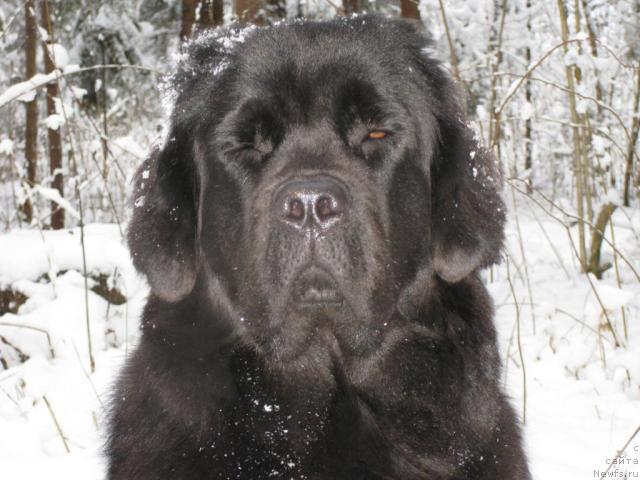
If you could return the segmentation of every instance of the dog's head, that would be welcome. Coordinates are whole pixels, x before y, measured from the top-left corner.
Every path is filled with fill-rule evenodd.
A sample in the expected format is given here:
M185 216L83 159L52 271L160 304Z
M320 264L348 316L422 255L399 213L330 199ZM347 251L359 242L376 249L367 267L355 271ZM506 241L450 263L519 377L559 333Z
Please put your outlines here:
M463 118L454 85L439 64L424 52L429 42L408 23L375 17L361 17L324 22L290 23L264 29L217 32L191 43L171 82L175 98L167 139L141 167L135 179L137 203L128 236L135 266L147 276L154 296L172 304L194 295L205 295L215 315L236 323L251 343L282 358L292 358L329 336L345 352L356 354L374 347L387 323L397 312L406 317L415 314L437 282L456 283L498 259L503 234L504 206L498 194L500 178L492 157L478 145Z

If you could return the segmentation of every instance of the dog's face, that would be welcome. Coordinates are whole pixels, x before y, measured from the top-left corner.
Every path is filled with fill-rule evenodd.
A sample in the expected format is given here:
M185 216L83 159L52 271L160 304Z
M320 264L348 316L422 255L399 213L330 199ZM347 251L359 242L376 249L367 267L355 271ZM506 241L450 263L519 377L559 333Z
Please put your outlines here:
M203 38L191 45L172 81L176 96L169 135L162 149L154 153L137 174L137 198L144 198L144 206L135 209L129 236L136 267L146 273L155 295L172 304L194 295L206 296L213 315L226 316L253 345L285 362L319 345L340 349L341 354L360 355L375 348L393 316L410 316L421 310L436 282L456 282L496 260L502 238L503 206L498 196L499 178L491 157L479 148L462 120L454 89L439 65L424 54L425 40L407 24L369 16L326 23L297 23L246 32Z

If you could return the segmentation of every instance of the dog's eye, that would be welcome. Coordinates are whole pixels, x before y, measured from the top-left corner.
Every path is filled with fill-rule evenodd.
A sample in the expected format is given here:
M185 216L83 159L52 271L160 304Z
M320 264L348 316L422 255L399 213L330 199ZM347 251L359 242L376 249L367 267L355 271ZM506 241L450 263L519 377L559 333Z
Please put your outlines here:
M262 152L256 148L253 144L246 143L232 146L226 150L226 154L232 159L248 167L252 167L252 168L261 166L267 159L269 157L269 153Z
M371 130L373 131L369 131L365 139L366 140L379 140L383 139L387 137L387 132L382 130Z
M259 166L267 162L271 152L265 152L261 150L254 147L244 147L240 152L241 157L245 163L249 163L253 166Z

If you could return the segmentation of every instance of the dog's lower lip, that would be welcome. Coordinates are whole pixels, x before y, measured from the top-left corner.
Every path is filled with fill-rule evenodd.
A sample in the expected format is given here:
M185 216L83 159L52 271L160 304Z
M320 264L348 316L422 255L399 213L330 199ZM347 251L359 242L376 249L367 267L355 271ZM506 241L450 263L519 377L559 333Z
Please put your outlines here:
M336 287L335 281L329 273L325 270L312 265L311 267L302 272L296 280L294 301L300 305L305 306L312 306L333 305L341 303L342 296Z
M300 303L305 305L328 304L337 304L341 302L341 298L339 294L335 289L329 288L324 288L311 286L302 293L299 298Z

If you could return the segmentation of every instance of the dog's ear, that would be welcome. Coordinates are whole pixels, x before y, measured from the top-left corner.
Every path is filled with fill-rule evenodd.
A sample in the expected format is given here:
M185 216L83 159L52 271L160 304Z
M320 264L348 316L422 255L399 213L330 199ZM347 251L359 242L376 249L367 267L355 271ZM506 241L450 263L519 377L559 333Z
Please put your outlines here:
M133 213L128 230L128 242L135 267L146 275L153 294L168 302L176 302L187 296L193 289L197 277L196 246L197 217L196 212L197 186L195 169L192 156L192 144L188 133L174 127L163 147L155 148L136 173L134 178Z
M433 268L440 278L449 283L456 283L476 270L490 265L499 261L504 234L505 207L500 195L502 181L500 168L489 151L482 148L475 139L471 128L464 123L464 109L461 104L462 93L439 62L427 53L432 47L431 41L413 26L406 23L400 24L406 32L408 60L415 68L412 78L425 97L424 108L416 104L415 111L424 116L420 123L426 128L420 138L430 138L432 154L428 164L431 192L431 237Z
M431 168L433 265L438 276L448 283L456 283L477 269L499 262L504 233L505 207L500 195L502 179L500 169L489 151L480 147L471 130L459 120L440 120L438 146Z

